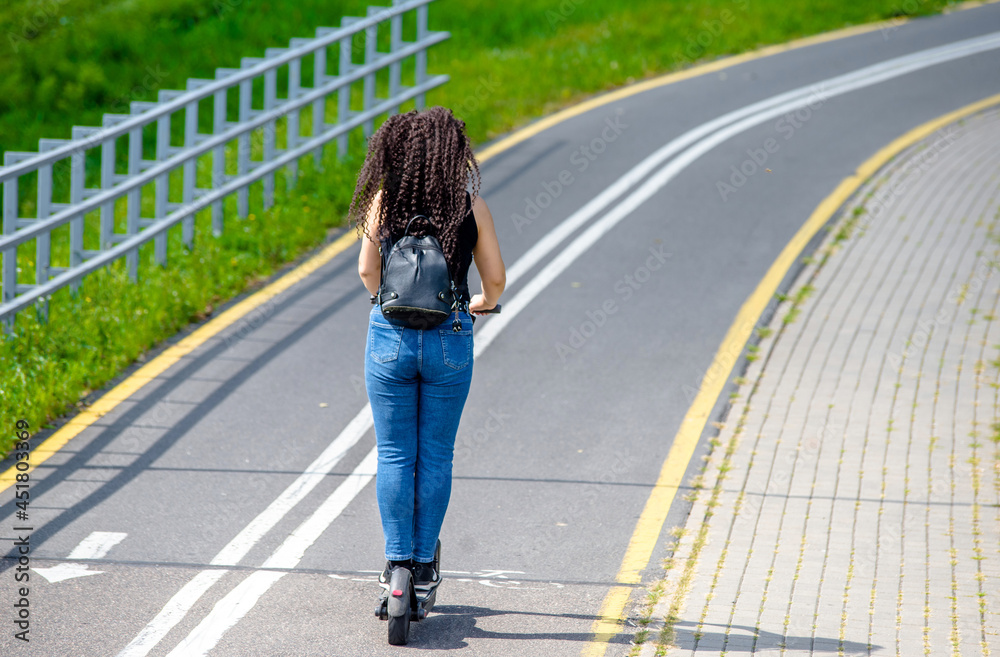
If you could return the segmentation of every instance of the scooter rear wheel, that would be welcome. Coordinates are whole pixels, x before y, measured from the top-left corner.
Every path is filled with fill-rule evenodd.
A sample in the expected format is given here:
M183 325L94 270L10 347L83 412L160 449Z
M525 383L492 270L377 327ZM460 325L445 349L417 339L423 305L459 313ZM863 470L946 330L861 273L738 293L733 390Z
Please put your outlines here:
M388 621L388 643L391 645L404 645L407 643L410 623L410 614L408 613L398 617L389 616Z
M392 570L390 581L390 594L387 601L388 627L388 642L392 645L405 645L407 642L411 618L416 602L416 598L413 586L411 570L404 567L397 567Z

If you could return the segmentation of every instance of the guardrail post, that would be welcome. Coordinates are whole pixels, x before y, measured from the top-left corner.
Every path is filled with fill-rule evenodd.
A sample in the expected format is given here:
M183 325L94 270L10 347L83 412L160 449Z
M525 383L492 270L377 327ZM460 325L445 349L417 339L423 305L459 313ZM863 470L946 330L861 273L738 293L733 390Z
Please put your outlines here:
M77 145L70 158L71 171L70 182L70 206L80 205L84 197L86 152L82 145ZM71 269L77 267L84 262L83 245L85 222L85 217L83 213L77 213L70 221L70 242L69 265ZM81 281L77 280L70 284L70 291L75 294L79 287ZM77 133L77 129L75 125L72 132ZM73 139L77 138L78 134L73 134Z
M352 57L353 49L353 34L340 39L339 76L345 76L350 73L353 67ZM351 85L345 84L338 89L338 100L337 123L342 125L350 118L351 112L350 107ZM337 147L338 157L343 157L347 155L349 140L349 134L345 133L337 137ZM342 17L341 26L346 27L361 19L354 17Z
M173 113L160 117L157 121L157 142L156 159L158 163L168 159L177 149L171 148L171 124ZM157 178L155 221L163 221L170 212L170 187L169 172ZM168 231L164 230L154 237L154 251L156 262L162 266L167 265ZM158 99L160 103L168 102L184 94L181 90L159 90ZM182 172L182 198L184 191L184 176Z
M220 133L224 131L226 119L226 91L215 92L213 96L213 133ZM224 184L225 174L225 146L220 146L213 149L212 162L212 187L217 188ZM211 204L212 227L213 233L216 237L222 236L224 223L223 212L223 200L217 200Z
M113 138L102 140L101 149L101 189L109 189L114 186L115 146L117 141ZM115 212L115 205L113 200L101 205L100 224L100 250L113 247L113 239Z
M169 191L169 174L165 173L156 178L155 185L155 202L154 217L157 222L162 220L168 215ZM156 144L156 161L164 161L169 157L170 143L170 114L157 119ZM167 245L168 231L162 231L154 237L154 257L156 262L162 266L167 264Z
M224 184L225 176L225 147L221 146L213 149L212 164L212 187L217 188ZM224 130L226 105L225 97L227 93L224 91L214 94L213 123L213 132L217 133ZM213 235L218 238L223 234L224 222L223 203L222 199L212 202L211 209Z
M327 82L327 61L328 47L322 47L314 52L314 76L313 86L316 90ZM317 137L325 131L326 98L312 102L312 136ZM313 152L314 162L317 168L321 166L323 147L319 146ZM319 27L316 31L317 38L335 30L336 28ZM338 115L338 122L342 119Z
M113 128L119 124L131 118L130 114L119 114L105 113L102 118L102 124L105 133L112 133L102 141L101 190L107 190L113 188L122 177L116 174L116 166L118 135L114 134ZM122 236L115 233L116 198L101 205L100 243L99 250L112 248Z
M196 183L196 158L192 158L184 162L182 184L182 200L185 205L193 202ZM185 148L190 148L195 145L197 134L198 102L186 104L184 112L185 119L184 142ZM194 227L195 217L193 213L182 220L182 242L189 251L194 248Z
M51 214L53 176L51 163L38 168L37 191L37 217L40 222ZM51 262L51 231L46 231L36 236L36 284L41 285L48 282ZM49 301L47 296L38 309L40 321L48 321ZM47 151L46 140L42 139L39 144L39 152Z
M250 164L250 133L246 132L238 137L237 156L237 176L243 176L249 172ZM251 111L252 91L252 83L249 79L239 83L239 120L242 124L249 119ZM249 185L240 188L237 192L237 213L240 218L246 218L249 213Z
M228 103L227 88L214 92L213 97L213 134L220 134L225 132L227 124L227 113ZM225 184L227 178L226 171L226 147L222 145L212 149L212 187L216 189ZM212 229L215 237L219 237L223 234L224 226L224 204L221 199L213 202L211 206L212 218ZM225 68L218 68L216 72L216 79L223 79L239 71L239 69Z
M423 41L428 35L428 5L422 5L416 9L416 36L417 42ZM415 54L415 81L416 85L420 85L427 81L427 52L425 47ZM424 109L425 105L425 94L421 93L415 97L415 105L418 110Z
M301 110L294 110L287 115L286 149L291 150L296 148L300 142L300 128ZM288 98L290 102L296 99L301 95L301 58L295 58L289 64L289 75ZM294 160L287 165L286 182L286 188L290 189L294 187L297 181L298 171L298 160ZM290 47L295 48L303 45L308 40L293 38L290 42Z
M18 178L14 177L4 181L3 186L3 235L13 234L17 230L18 200ZM5 303L13 300L16 295L17 281L16 247L2 251L2 302ZM4 166L12 164L17 160L14 153L4 153ZM4 321L4 331L9 333L13 330L14 318L10 317Z
M243 176L250 172L250 132L244 132L236 141L236 176ZM245 80L240 83L240 108L239 119L240 123L250 120L250 104L253 100L253 81ZM250 212L250 185L243 185L236 194L236 215L245 220Z
M155 164L155 160L143 160L143 127L130 129L128 147L129 151L128 166L128 173L129 177L139 175L148 164ZM142 186L129 191L127 204L126 227L126 236L133 236L139 233L144 224L151 220L142 218ZM139 251L137 247L126 252L126 266L130 279L134 282L138 280L138 269ZM152 110L158 105L154 102L138 101L131 101L130 106L130 114L137 115ZM154 208L156 187L154 183Z
M365 46L364 63L367 65L375 62L378 57L377 46L377 24L365 27ZM364 78L363 91L363 112L375 106L376 96L376 74L373 72ZM366 139L372 135L374 128L374 119L370 118L363 124L363 133ZM385 8L368 6L366 14L370 17L381 12Z
M141 215L141 203L142 187L137 187L127 192L126 229L126 236L136 235L139 231L139 223ZM128 165L127 172L129 176L136 176L141 172L142 158L142 127L137 127L129 130L128 149ZM133 282L137 281L138 275L138 247L130 250L126 253L126 268L128 275Z
M276 156L277 120L270 120L263 126L263 162L271 162ZM277 68L271 68L264 75L264 94L263 107L265 112L272 111L276 107L277 79ZM263 206L265 210L270 209L274 204L275 175L273 172L265 175L263 181ZM265 52L268 57L279 53L285 49L272 49L268 48Z
M392 54L398 51L402 46L402 14L397 14L390 19L390 53ZM395 62L390 64L389 79L389 98L396 98L401 89L401 62ZM400 108L398 104L389 112L389 116L396 114ZM391 0L394 7L400 5L404 0Z

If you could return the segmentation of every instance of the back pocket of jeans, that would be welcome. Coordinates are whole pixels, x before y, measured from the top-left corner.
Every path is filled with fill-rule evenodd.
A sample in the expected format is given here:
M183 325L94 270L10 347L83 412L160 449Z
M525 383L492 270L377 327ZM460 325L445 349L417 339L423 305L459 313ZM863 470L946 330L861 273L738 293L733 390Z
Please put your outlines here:
M370 339L370 353L373 360L382 363L389 362L397 359L401 342L403 328L372 322L369 329Z
M453 369L460 370L468 366L471 360L473 342L471 329L463 330L456 332L451 329L449 324L449 328L438 330L441 339L444 363Z

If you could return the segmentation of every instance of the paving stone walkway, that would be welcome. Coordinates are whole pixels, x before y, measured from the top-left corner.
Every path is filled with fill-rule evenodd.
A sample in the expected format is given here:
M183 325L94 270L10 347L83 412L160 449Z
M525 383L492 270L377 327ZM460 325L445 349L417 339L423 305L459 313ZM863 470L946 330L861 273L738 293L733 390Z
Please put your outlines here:
M865 187L831 233L765 331L713 451L653 613L649 638L637 654L884 655L1000 655L1000 306L1000 110L991 110L954 125L902 154ZM657 641L662 619L675 617L670 641Z

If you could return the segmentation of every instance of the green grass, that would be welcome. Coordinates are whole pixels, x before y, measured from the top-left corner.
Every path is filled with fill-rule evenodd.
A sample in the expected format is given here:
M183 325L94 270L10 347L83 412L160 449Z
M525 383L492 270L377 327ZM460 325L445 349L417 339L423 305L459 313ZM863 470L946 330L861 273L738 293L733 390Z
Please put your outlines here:
M707 0L698 3L673 0L567 0L563 2L531 0L448 0L430 6L430 29L451 31L452 39L429 52L429 69L453 76L449 88L432 94L430 102L463 107L472 138L477 144L577 97L708 59L806 35L899 15L910 4L917 4L916 13L932 13L951 3L940 0L911 3L890 0L844 3L833 0ZM265 47L286 46L290 36L312 36L317 25L338 25L341 15L363 15L366 5L387 3L350 0L6 0L0 16L0 150L35 150L38 137L68 137L70 125L97 125L103 111L120 110L129 100L153 100L157 88L181 88L188 77L210 77L218 66L236 66L242 56L261 56Z
M533 119L592 94L709 59L802 36L899 15L904 5L896 0L851 3L774 0L709 0L697 3L659 0L568 0L562 3L524 0L448 1L431 5L431 29L452 31L452 39L429 52L429 72L451 74L452 82L428 95L428 103L450 106L467 122L470 137L479 145ZM52 296L50 323L39 323L31 311L19 315L15 333L0 342L0 426L11 428L18 417L28 419L33 431L74 407L82 395L101 387L125 366L191 321L210 316L212 309L321 243L329 229L342 223L363 147L361 136L353 135L352 157L340 163L328 158L323 174L305 170L294 193L279 196L276 208L262 212L257 188L249 219L237 220L229 202L226 233L220 240L211 237L206 216L199 216L195 250L186 255L175 229L171 234L168 267L152 266L149 247L143 250L139 284L127 282L120 267L89 277L75 296L64 290ZM236 66L242 56L262 56L264 47L285 46L290 37L312 35L316 25L337 25L341 15L361 15L367 2L298 0L7 0L0 11L0 150L36 150L38 137L68 137L71 125L97 125L105 111L124 112L131 100L154 100L158 88L182 88L187 77L210 77L218 66ZM22 282L31 282L33 243L19 249ZM53 233L54 265L66 255L66 228ZM951 3L938 0L919 3L918 13L932 13ZM32 203L22 189L22 216L31 216ZM412 38L412 19L403 24L406 38ZM0 453L9 449L10 439L0 438ZM312 79L308 64L302 77Z

